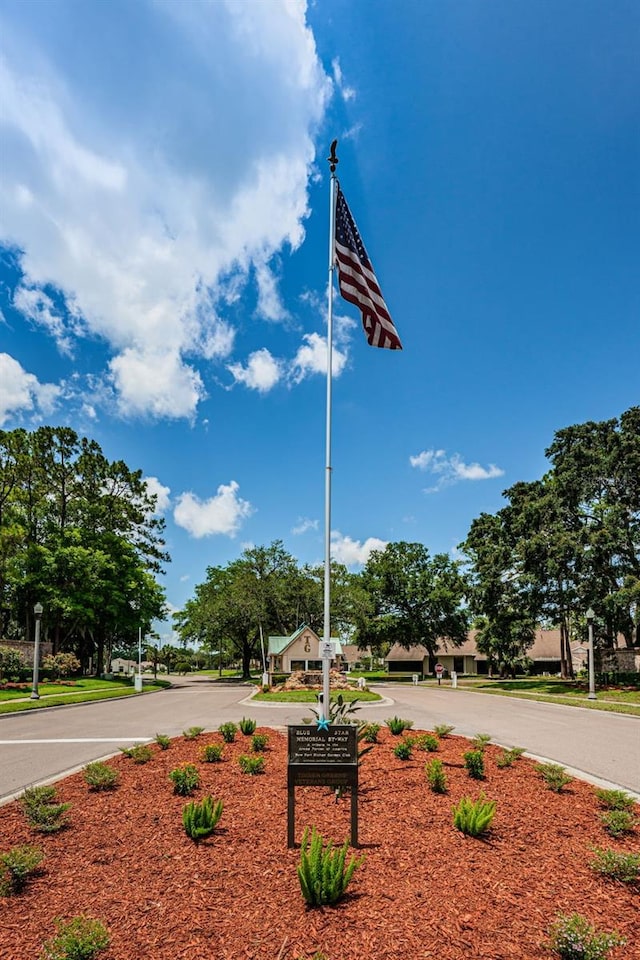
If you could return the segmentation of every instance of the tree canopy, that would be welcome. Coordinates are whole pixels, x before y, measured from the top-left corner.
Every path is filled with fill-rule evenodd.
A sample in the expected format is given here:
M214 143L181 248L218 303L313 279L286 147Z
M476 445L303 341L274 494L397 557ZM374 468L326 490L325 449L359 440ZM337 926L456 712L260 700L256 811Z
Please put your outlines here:
M0 431L0 632L5 637L31 638L34 602L44 606L43 633L55 649L75 653L86 667L90 658L101 672L113 643L141 627L148 629L152 619L165 617L164 593L154 577L168 559L162 537L164 520L154 515L156 496L150 493L140 470L132 470L122 461L108 461L96 441L80 437L68 427L41 427L33 432L22 430Z

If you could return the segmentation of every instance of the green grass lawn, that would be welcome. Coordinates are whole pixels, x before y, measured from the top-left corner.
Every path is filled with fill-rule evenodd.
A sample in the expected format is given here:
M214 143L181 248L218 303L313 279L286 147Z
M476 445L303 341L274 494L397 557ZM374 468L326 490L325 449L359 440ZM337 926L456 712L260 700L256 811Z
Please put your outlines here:
M551 678L527 678L512 680L493 680L469 678L460 678L457 686L483 693L508 697L519 696L544 702L552 702L592 709L640 716L640 690L623 690L611 687L600 689L596 686L596 700L587 700L588 687L584 681L569 681Z
M252 699L256 701L269 702L302 702L316 703L318 699L318 695L319 691L309 690L301 690L299 691L292 690L288 691L261 693L255 694ZM356 700L361 701L378 701L382 698L378 694L370 691L350 691L346 690L331 693L331 701L335 700L340 693L343 697L344 701L349 702Z
M13 713L67 704L75 704L132 695L134 691L133 684L120 681L99 680L86 678L67 686L60 684L40 683L38 687L40 699L31 701L31 685L26 691L0 691L0 714ZM155 682L150 679L142 685L144 694L170 685L168 681L160 680Z

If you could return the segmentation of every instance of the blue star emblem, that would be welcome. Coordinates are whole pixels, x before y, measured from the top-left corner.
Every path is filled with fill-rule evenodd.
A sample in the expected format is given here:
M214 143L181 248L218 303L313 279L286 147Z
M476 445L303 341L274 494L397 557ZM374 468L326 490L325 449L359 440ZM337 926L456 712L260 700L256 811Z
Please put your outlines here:
M318 730L323 730L328 732L329 726L329 720L326 718L319 719L317 724Z

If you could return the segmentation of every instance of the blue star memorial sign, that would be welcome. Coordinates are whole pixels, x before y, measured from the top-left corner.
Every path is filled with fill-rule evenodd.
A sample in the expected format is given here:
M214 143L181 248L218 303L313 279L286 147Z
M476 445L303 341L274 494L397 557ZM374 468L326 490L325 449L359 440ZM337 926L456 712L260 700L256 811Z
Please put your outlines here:
M318 720L317 725L318 730L323 730L328 732L329 728L329 720L326 718L322 718Z

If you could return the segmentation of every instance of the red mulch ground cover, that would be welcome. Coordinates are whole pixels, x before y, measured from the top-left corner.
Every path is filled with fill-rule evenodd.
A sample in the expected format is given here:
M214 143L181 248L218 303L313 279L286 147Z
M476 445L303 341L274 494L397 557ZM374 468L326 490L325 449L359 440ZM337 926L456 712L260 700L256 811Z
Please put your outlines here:
M55 834L34 836L15 802L0 811L0 849L35 841L46 852L42 870L17 897L0 898L0 957L4 960L35 960L54 930L53 919L85 913L100 919L110 928L111 945L100 957L111 960L300 960L320 952L329 960L481 960L550 960L544 945L547 928L557 912L582 914L599 928L620 931L629 941L610 955L617 960L640 959L640 898L636 889L601 878L588 866L595 846L640 853L638 831L621 841L609 838L599 820L599 808L592 786L574 780L560 795L549 791L527 758L506 769L496 768L497 747L487 748L485 782L470 780L461 760L469 742L454 736L442 741L438 755L445 763L449 795L434 795L426 783L424 764L433 755L414 750L413 759L404 763L391 753L397 739L382 729L379 743L363 760L360 777L360 838L367 860L355 874L346 897L334 907L311 911L303 902L296 874L299 851L287 849L286 737L266 728L270 738L265 774L251 777L240 771L236 758L250 747L244 736L225 748L223 763L207 764L199 759L205 743L221 742L219 734L203 734L195 742L177 738L166 752L153 745L153 760L140 766L121 755L109 762L121 772L120 786L110 793L89 792L81 772L58 783L58 798L72 803L70 828ZM202 781L197 797L210 792L226 804L215 836L197 846L185 836L180 817L185 798L173 794L168 773L187 760L198 764ZM296 789L296 837L310 824L339 843L349 835L350 800L336 802L325 787ZM451 806L465 794L475 798L481 791L499 802L493 828L487 841L466 838L452 827Z

